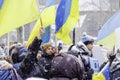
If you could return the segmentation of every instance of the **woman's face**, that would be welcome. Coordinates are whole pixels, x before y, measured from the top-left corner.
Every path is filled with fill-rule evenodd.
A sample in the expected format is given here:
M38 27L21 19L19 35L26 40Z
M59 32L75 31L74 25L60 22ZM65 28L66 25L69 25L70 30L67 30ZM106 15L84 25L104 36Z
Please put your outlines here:
M46 50L47 55L48 54L52 54L52 47L48 47Z

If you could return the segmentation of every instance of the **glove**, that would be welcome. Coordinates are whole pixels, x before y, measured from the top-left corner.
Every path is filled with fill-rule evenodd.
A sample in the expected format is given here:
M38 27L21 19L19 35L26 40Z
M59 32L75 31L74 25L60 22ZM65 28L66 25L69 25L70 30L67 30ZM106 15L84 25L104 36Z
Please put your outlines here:
M92 76L94 72L94 70L90 68L87 73L87 75L88 79L92 79Z

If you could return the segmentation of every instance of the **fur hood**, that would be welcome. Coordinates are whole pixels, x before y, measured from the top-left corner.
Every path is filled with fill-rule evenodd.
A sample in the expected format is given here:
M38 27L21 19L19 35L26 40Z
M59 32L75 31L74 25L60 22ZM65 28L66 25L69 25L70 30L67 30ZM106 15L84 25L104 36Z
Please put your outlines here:
M87 52L90 57L92 54L92 52L88 50L88 49L85 44L81 41L77 43L76 46L80 51Z

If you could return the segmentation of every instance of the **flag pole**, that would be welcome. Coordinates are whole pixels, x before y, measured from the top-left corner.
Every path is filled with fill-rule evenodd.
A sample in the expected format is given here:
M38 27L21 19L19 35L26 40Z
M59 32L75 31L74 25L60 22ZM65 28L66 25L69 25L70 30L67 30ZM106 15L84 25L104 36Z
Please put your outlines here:
M73 30L73 45L75 45L75 27Z
M45 32L45 29L43 27L43 22L42 21L41 14L40 15L40 20L41 28L43 28L44 30ZM36 0L37 5L39 12L42 13L40 12L39 8L40 10L39 1L40 0ZM38 36L40 37L40 33Z
M98 74L98 76L108 67L110 63L108 61L107 63L103 68Z
M73 29L73 45L75 45L75 40L76 40L76 37L75 36L77 35L75 34L76 31L75 28ZM78 17L78 26L80 27L79 22L80 21ZM79 14L79 10L78 10L78 15L80 16ZM79 1L78 1L79 2ZM79 4L78 5L79 5ZM79 9L79 8L78 8Z
M40 12L39 7L40 9L39 3L39 2L40 1L36 0L37 5L39 12ZM40 20L41 26L43 26L41 15L40 13Z
M76 33L76 29L74 27L73 32L73 45L75 45L76 36L75 31ZM79 29L80 27L79 21L81 20L78 20L78 25Z

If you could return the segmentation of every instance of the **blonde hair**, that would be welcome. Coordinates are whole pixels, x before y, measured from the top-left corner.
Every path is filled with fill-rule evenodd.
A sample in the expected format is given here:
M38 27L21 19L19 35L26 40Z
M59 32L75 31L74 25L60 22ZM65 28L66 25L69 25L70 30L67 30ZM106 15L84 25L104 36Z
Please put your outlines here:
M43 45L43 49L45 50L49 48L49 47L53 47L51 43L47 43Z

